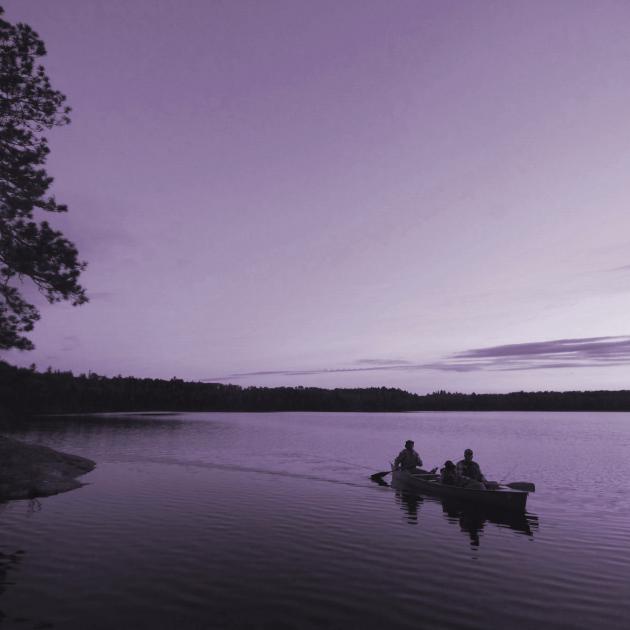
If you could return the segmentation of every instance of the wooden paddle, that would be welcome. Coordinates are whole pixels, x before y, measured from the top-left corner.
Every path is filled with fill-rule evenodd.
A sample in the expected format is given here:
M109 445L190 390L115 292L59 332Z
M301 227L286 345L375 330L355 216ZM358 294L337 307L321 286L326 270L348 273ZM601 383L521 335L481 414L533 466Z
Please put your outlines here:
M528 482L510 482L512 483L504 484L505 486L516 490L520 490L528 492L535 492L535 484Z
M384 477L393 472L392 469L388 471L384 471L375 473L369 477L375 481L382 480ZM437 469L437 467L430 471L423 474L417 474L413 476L434 476L434 474Z
M376 481L384 479L384 477L388 475L394 471L390 470L388 471L384 471L375 473L370 476L371 479Z

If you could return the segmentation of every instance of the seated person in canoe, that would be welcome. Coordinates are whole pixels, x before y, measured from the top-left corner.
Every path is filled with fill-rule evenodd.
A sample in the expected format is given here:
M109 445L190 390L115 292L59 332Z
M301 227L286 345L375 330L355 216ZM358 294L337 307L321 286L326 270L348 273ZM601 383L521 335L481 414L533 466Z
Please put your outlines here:
M457 463L456 469L458 480L458 485L472 489L485 489L485 484L486 480L481 471L478 463L473 460L473 451L469 448L464 451L464 458Z
M447 460L444 465L444 467L440 469L440 483L447 485L458 485L458 479L457 470L455 464L451 460Z
M408 439L405 443L405 447L396 458L394 462L394 470L403 470L411 473L420 472L420 473L425 471L421 470L422 460L418 454L414 449L414 441Z

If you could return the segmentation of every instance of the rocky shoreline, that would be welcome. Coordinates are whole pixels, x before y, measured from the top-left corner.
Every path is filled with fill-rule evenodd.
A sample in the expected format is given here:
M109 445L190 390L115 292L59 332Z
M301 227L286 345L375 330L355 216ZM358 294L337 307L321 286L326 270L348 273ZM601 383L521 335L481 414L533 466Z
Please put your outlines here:
M0 435L0 501L44 497L75 489L84 485L76 478L93 470L96 464L90 459L57 451L48 447L26 443Z

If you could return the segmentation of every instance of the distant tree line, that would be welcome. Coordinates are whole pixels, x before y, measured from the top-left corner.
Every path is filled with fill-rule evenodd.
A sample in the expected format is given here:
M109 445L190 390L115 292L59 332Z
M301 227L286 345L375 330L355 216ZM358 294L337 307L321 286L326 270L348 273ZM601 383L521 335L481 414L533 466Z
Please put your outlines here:
M41 373L34 368L19 368L0 361L0 411L19 414L136 411L355 411L377 412L432 411L630 411L630 390L611 391L519 392L504 394L467 394L439 391L425 395L418 395L394 388L347 388L327 389L311 387L245 387L215 383L188 382L175 378L168 380L119 376L111 378L92 373L75 376L70 372L48 370Z

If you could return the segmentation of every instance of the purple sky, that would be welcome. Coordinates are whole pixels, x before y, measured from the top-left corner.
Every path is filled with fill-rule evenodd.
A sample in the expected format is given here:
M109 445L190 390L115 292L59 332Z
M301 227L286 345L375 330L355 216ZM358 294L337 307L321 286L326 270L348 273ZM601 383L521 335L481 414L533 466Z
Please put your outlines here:
M49 170L56 178L55 193L71 212L55 221L76 243L89 266L83 278L92 302L80 308L42 305L42 319L34 332L35 352L5 354L10 362L84 372L231 381L245 385L396 386L420 392L438 389L477 391L630 387L630 79L630 3L623 1L355 1L3 0L7 20L29 22L48 44L47 71L74 108L72 125L52 133Z

